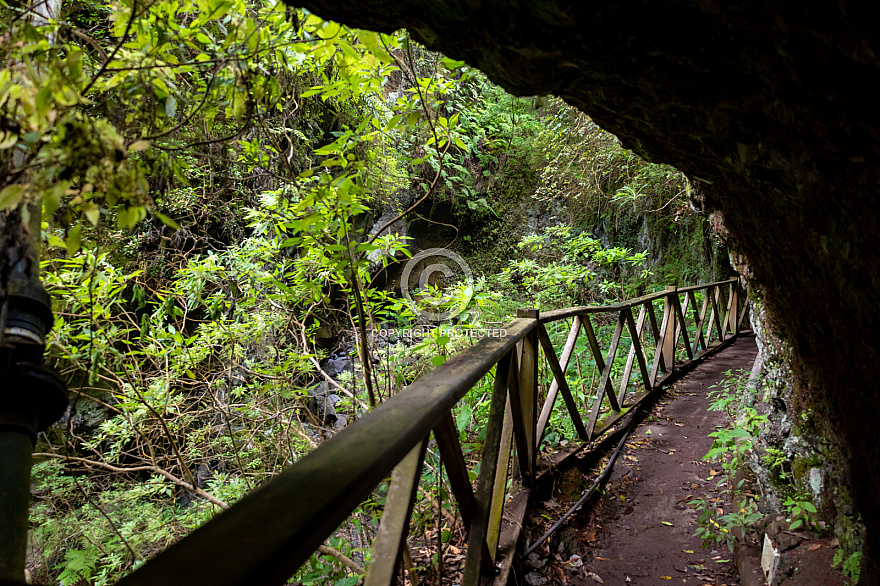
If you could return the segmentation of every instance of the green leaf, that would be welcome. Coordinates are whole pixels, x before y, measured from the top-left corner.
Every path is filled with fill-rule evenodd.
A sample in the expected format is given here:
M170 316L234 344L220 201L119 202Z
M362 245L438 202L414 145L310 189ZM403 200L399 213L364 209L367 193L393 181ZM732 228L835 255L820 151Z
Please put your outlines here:
M727 437L736 438L751 437L751 435L746 431L742 429L734 429L727 433Z
M139 222L146 217L146 209L142 206L133 206L128 208L120 208L117 212L117 222L120 228L124 228L131 229Z
M68 257L74 256L81 248L81 237L82 225L77 223L69 232L66 241L66 245Z
M463 61L459 61L447 57L443 57L442 62L443 66L452 71L459 69L465 66L467 64Z
M434 356L431 360L432 364L436 367L440 367L442 365L446 362L446 357L444 356Z
M15 208L20 202L24 194L24 188L22 185L12 184L14 185L9 185L0 191L0 210L5 210Z
M97 226L100 216L100 208L94 203L89 202L82 205L83 211L86 217L91 223L93 226Z
M180 228L179 224L164 214L154 211L153 215L161 221L165 225L176 230Z
M472 415L473 411L472 407L468 404L464 404L461 408L456 418L456 427L460 433L464 431L467 427Z
M789 530L793 530L799 527L803 524L803 520L799 519L798 519L790 525Z
M48 86L44 86L38 92L35 99L35 103L39 117L45 117L50 105L52 96L52 91Z
M376 58L385 63L394 63L394 59L392 57L379 42L379 37L377 33L370 31L358 30L358 39Z

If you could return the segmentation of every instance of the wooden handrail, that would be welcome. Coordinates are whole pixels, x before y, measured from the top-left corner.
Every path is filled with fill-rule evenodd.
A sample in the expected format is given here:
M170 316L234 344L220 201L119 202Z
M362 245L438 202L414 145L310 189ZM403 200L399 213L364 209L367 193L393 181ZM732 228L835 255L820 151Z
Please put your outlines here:
M155 584L184 585L283 584L389 475L392 480L366 583L371 585L391 583L398 570L429 434L433 431L449 477L449 483L470 532L462 586L476 586L486 571L498 566L503 570L496 583L506 579L538 468L540 448L558 394L562 393L567 412L583 442L602 434L661 385L680 366L675 357L680 345L690 362L738 334L749 303L739 292L738 279L729 280L654 293L608 306L576 307L539 314L538 310L520 310L516 319L504 328L506 336L482 338L351 425L293 465L119 582L123 586ZM457 401L495 367L496 372L477 488L471 486L451 412ZM586 334L600 374L585 426L565 373L581 331ZM607 355L602 353L590 316L599 313L617 313L617 322ZM574 319L560 361L544 324L567 318ZM541 348L553 380L543 406L538 404L538 377ZM627 332L630 347L618 386L613 380L617 354ZM637 363L644 390L630 392L629 380ZM506 490L512 461L523 483ZM654 301L664 299L664 315L659 327L654 310ZM702 306L698 312L696 293L706 291ZM512 502L513 512L502 514L505 502ZM687 326L689 308L692 312L693 331ZM654 348L652 369L647 349ZM638 320L633 319L634 307L640 307Z
M599 313L610 313L644 304L646 302L661 299L668 295L668 291L660 291L613 304L598 306L580 306L548 311L541 314L541 323L547 323L577 316ZM736 284L739 278L734 278L727 280L676 289L679 293L683 293L702 290L723 285Z
M119 585L191 584L284 584L296 570L337 528L341 523L418 443L434 428L457 401L530 331L537 326L536 320L518 319L507 326L505 338L485 338L451 358L441 367L419 379L393 398L380 405L277 476L243 498L133 573L119 581Z

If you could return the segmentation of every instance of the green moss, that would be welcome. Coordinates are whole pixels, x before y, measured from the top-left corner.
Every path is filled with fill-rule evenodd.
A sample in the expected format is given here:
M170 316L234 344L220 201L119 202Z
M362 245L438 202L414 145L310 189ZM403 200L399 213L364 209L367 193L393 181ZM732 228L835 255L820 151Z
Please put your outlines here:
M806 477L809 473L810 469L822 466L823 462L823 459L820 454L813 454L795 457L791 463L793 475L798 484L804 482Z
M528 209L537 204L531 198L539 182L538 171L528 159L510 158L518 163L506 166L501 177L490 192L485 195L492 211L479 213L469 212L460 215L459 237L453 249L467 259L476 274L496 274L506 267L510 260L522 256L517 246L525 228Z

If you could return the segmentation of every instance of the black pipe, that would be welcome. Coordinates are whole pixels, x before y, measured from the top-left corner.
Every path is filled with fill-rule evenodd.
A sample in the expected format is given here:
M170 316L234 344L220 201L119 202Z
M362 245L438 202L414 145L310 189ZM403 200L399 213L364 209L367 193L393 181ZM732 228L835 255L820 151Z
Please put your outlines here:
M52 324L50 300L37 276L28 276L22 269L28 267L26 262L12 263L13 270L7 283L7 295L0 309L0 584L24 584L28 532L32 454L38 432L45 430L63 414L67 407L66 387L56 373L42 364L45 347L45 336ZM12 262L17 251L13 250L10 254Z
M610 473L617 458L635 426L637 419L637 412L633 412L631 420L629 422L621 439L601 474L596 479L590 487L574 505L543 535L523 553L523 557L527 557L528 555L536 550L538 546L559 529L566 520L576 511L580 508L593 493L599 485L605 481Z
M24 573L28 532L28 516L30 500L30 477L32 462L33 443L27 435L18 431L0 430L0 454L2 461L0 468L0 583L24 583L25 579Z

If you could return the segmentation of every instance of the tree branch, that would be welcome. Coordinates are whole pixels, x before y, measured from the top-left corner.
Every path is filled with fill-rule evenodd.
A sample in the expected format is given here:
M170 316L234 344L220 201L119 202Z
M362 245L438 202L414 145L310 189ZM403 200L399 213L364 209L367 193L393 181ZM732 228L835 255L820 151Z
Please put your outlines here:
M34 453L33 457L46 457L57 458L75 462L81 463L87 466L94 466L118 473L127 473L143 471L153 472L162 476L177 485L193 492L208 501L223 509L229 509L228 504L194 485L183 480L156 465L148 465L129 467L119 467L103 462L61 454L51 453Z

